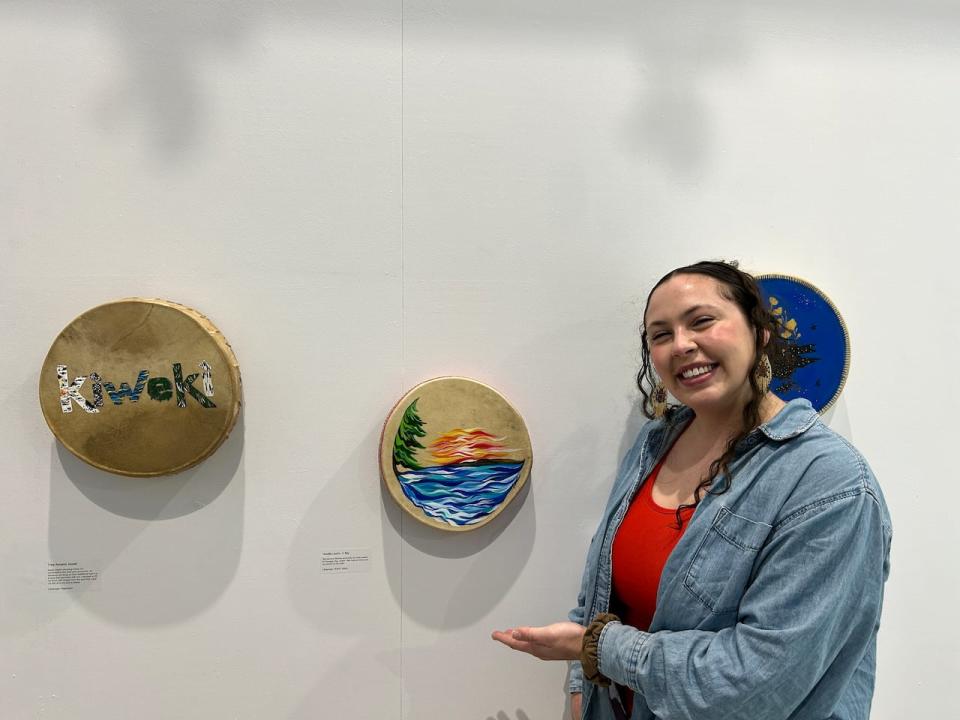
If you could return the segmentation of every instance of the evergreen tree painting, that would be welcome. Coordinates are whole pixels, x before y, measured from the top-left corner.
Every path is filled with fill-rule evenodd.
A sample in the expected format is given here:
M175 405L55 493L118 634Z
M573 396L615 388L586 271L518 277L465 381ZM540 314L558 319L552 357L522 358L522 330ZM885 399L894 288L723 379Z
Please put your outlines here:
M419 398L417 398L407 407L401 419L399 427L394 440L393 453L393 461L395 470L402 466L410 470L419 470L423 467L417 462L415 456L416 450L425 448L416 438L426 436L426 432L423 428L424 423L417 413L416 403Z

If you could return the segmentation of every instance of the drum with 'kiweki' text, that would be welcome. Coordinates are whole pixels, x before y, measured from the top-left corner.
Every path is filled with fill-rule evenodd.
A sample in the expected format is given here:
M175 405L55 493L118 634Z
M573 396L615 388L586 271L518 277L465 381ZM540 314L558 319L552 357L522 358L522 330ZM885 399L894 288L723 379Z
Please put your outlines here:
M77 457L96 468L127 476L157 476L183 471L210 456L225 441L240 414L241 382L237 361L227 341L209 319L193 309L165 300L130 298L94 307L73 320L53 342L40 373L39 392L43 415L54 436Z

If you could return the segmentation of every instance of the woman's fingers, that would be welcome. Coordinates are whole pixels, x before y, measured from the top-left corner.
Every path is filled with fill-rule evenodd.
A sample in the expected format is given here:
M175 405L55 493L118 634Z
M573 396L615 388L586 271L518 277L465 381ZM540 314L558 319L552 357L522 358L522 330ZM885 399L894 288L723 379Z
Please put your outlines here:
M544 643L544 638L542 631L545 628L519 627L512 630L512 636L515 640L530 643Z
M511 628L503 631L494 631L491 635L492 638L514 649L526 652L530 652L530 642L525 639L524 635L519 628Z
M583 632L583 627L571 623L558 623L543 627L518 627L492 633L492 638L515 650L525 652L545 660L565 660L576 659L579 655L579 650Z

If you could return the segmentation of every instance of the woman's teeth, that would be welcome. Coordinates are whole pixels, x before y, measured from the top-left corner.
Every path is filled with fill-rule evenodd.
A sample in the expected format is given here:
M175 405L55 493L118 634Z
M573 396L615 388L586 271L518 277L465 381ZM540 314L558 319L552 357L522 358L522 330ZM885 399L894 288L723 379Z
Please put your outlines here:
M713 369L714 365L706 365L694 368L685 371L680 374L685 379L690 379L706 373Z

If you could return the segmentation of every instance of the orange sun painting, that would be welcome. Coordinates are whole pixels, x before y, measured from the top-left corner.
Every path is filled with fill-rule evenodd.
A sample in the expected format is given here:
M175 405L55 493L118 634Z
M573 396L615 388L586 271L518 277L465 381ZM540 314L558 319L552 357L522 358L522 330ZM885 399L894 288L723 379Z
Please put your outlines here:
M446 465L458 463L475 463L494 462L513 459L512 454L519 450L505 447L501 444L506 438L495 436L479 428L456 428L442 434L427 447L437 465Z

